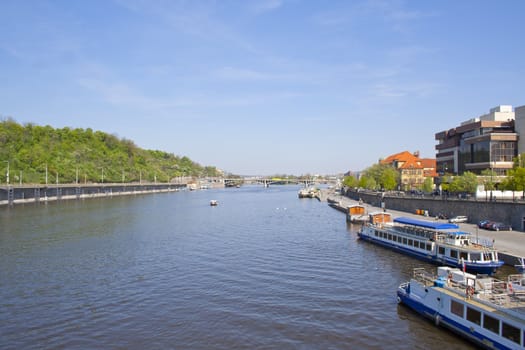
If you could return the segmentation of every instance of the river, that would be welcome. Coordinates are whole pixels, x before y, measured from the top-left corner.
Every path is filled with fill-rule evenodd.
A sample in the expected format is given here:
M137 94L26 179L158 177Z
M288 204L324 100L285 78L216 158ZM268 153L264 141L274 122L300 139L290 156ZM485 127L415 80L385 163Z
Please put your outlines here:
M434 268L429 265L357 239L356 227L346 224L343 214L314 199L297 199L298 186L247 187L54 202L0 208L0 348L5 349L447 349L474 349L471 345L449 332L436 327L396 302L396 290L399 283L408 280L414 267ZM218 206L209 206L210 199L217 199Z

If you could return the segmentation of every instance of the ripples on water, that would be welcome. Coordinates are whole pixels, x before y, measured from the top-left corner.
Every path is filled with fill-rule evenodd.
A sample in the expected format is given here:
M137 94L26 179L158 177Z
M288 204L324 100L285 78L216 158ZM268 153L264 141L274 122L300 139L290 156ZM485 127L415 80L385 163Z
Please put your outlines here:
M408 279L413 267L430 266L415 260L357 240L356 227L346 225L344 215L316 200L297 198L298 186L277 186L269 188L254 187L87 200L0 208L1 229L0 236L0 349L98 349L102 348L137 349L471 349L470 345L450 333L436 328L407 309L396 305L395 294L398 284ZM218 199L218 207L209 206L209 199Z

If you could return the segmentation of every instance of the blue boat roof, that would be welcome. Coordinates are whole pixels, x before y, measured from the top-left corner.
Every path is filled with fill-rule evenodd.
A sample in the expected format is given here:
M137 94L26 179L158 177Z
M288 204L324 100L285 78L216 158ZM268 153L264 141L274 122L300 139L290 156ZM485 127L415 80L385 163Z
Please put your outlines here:
M436 230L451 229L459 229L459 226L457 224L451 223L436 222L424 220L420 220L407 217L399 217L394 219L394 223L395 222L403 224L407 224L421 227L428 228Z

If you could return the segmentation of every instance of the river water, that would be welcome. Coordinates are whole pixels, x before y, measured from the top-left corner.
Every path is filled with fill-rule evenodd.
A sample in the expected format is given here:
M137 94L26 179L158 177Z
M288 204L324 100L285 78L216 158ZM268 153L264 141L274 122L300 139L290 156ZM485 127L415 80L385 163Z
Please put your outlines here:
M343 214L314 199L298 199L296 186L276 186L268 188L249 186L238 188L55 202L0 208L0 348L5 349L441 349L474 349L471 345L449 332L436 327L396 302L396 287L410 277L413 268L429 265L357 239L356 227L346 224ZM220 201L216 208L209 205L211 198Z

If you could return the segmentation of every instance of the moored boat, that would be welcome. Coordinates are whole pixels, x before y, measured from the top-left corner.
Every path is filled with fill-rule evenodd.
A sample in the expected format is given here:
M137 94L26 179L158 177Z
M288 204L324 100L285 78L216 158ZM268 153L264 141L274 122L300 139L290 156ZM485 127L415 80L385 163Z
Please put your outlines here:
M216 206L218 205L218 201L216 200L210 200L210 206Z
M523 294L514 290L511 284L492 277L472 275L457 268L440 266L436 277L423 269L414 269L413 277L407 282L402 283L397 290L397 300L432 321L438 326L442 326L451 330L481 347L489 349L525 349L525 300Z
M473 238L471 233L460 231L457 224L400 217L390 221L378 221L371 217L370 222L364 225L358 233L359 238L394 250L435 264L461 268L465 267L468 272L491 275L505 263L499 260L497 250L492 247L491 243Z
M347 222L358 223L363 223L368 221L369 217L366 213L366 209L363 205L359 204L356 204L348 206L347 210L346 219Z

